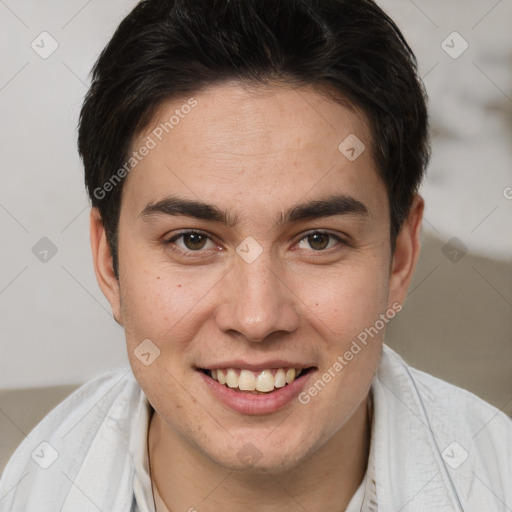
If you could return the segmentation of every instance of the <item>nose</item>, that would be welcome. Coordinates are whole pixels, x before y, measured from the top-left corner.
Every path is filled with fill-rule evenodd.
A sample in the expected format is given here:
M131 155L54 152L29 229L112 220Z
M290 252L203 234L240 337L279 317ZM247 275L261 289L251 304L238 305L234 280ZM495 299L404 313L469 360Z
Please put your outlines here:
M283 336L296 330L301 322L297 309L297 295L293 288L293 284L287 282L283 272L279 273L279 265L273 264L270 257L263 252L253 263L248 263L241 258L236 258L235 267L225 278L225 286L221 301L216 312L216 321L218 326L223 332L230 333L236 332L252 342L260 342L266 340L278 332Z

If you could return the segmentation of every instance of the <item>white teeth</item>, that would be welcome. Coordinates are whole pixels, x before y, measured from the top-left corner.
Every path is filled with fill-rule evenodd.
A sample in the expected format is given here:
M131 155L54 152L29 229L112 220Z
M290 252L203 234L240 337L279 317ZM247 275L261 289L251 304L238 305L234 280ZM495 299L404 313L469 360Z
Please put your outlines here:
M227 385L231 388L234 388L238 387L238 383L239 379L237 374L234 369L229 369L227 370L226 381Z
M210 374L212 378L221 384L233 389L237 388L241 391L254 391L267 393L291 383L302 373L302 369L288 368L280 368L274 371L270 369L266 369L256 373L246 369L239 370L239 369L230 368L228 369L219 369L211 370Z
M242 370L239 377L238 382L238 386L240 390L245 390L252 391L257 389L256 378L252 372L248 370Z
M285 386L286 382L285 377L285 373L284 369L279 369L276 373L274 377L274 385L276 388L280 388Z
M256 390L262 392L268 392L274 390L274 378L270 370L263 370L258 376L256 380Z
M296 373L294 368L291 368L286 371L286 375L285 380L286 378L286 383L290 384L295 378Z

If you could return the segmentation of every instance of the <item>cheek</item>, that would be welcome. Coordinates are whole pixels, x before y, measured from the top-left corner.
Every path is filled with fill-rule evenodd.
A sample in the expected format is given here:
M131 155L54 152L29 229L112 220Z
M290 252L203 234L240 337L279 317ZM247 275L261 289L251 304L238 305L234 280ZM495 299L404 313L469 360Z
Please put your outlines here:
M147 259L138 267L134 266L134 271L130 273L130 267L126 264L121 289L125 333L129 362L135 377L153 406L166 417L177 417L176 413L190 408L190 394L186 392L183 386L190 367L186 349L195 332L187 320L194 316L194 306L198 301L197 297L190 291L185 280L173 279L158 270L158 265L152 265ZM144 360L144 354L149 354Z
M309 305L311 320L324 335L321 336L332 341L337 340L351 340L367 327L371 326L387 308L388 285L387 272L377 259L373 260L366 260L334 269L321 275L303 277L301 286L308 290L312 290L309 296L303 294L305 304Z
M143 339L149 338L159 347L163 356L161 360L169 358L169 364L173 365L178 358L172 357L183 353L207 317L211 302L222 282L223 272L219 267L212 266L203 268L189 266L181 268L170 264L163 253L157 256L156 251L141 250L140 256L133 250L127 252L123 267L120 271L121 287L121 302L128 349L132 352Z
M160 338L163 332L171 328L171 321L178 318L181 310L187 305L183 303L183 283L179 280L170 278L168 264L162 256L157 256L158 252L139 245L134 240L120 240L120 286L124 325L127 333L135 333L140 336Z
M180 335L186 322L187 312L193 311L194 298L192 294L185 294L181 291L183 287L181 283L169 282L159 276L146 276L142 279L138 279L133 274L129 279L125 279L121 290L124 326L126 333L126 338L129 350L133 350L143 339L151 339L162 351L169 352L169 340L173 340L173 352L179 349L179 345L176 341L180 339Z

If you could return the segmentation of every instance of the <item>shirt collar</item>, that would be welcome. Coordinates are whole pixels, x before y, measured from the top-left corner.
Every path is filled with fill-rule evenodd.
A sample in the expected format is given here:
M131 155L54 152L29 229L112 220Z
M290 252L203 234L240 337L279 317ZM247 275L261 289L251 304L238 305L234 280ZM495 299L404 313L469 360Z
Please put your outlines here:
M155 504L153 496L152 482L150 474L148 446L148 436L150 423L154 410L144 394L144 404L142 413L139 418L135 446L133 446L134 460L134 478L133 483L134 497L137 507L134 512L156 512Z

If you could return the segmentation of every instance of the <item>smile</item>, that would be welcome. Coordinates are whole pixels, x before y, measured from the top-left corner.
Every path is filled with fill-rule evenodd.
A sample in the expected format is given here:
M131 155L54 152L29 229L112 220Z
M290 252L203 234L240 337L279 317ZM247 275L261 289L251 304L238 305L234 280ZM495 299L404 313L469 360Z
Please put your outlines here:
M254 415L271 413L276 412L292 402L305 386L307 381L315 372L317 368L313 366L309 367L288 367L284 366L279 368L253 369L230 367L206 369L202 368L196 368L204 383L214 399L218 400L230 409L243 414Z
M261 394L270 393L291 383L300 376L304 369L300 368L283 368L265 369L257 372L245 369L231 368L221 369L206 370L207 375L221 384L236 391L257 394Z

